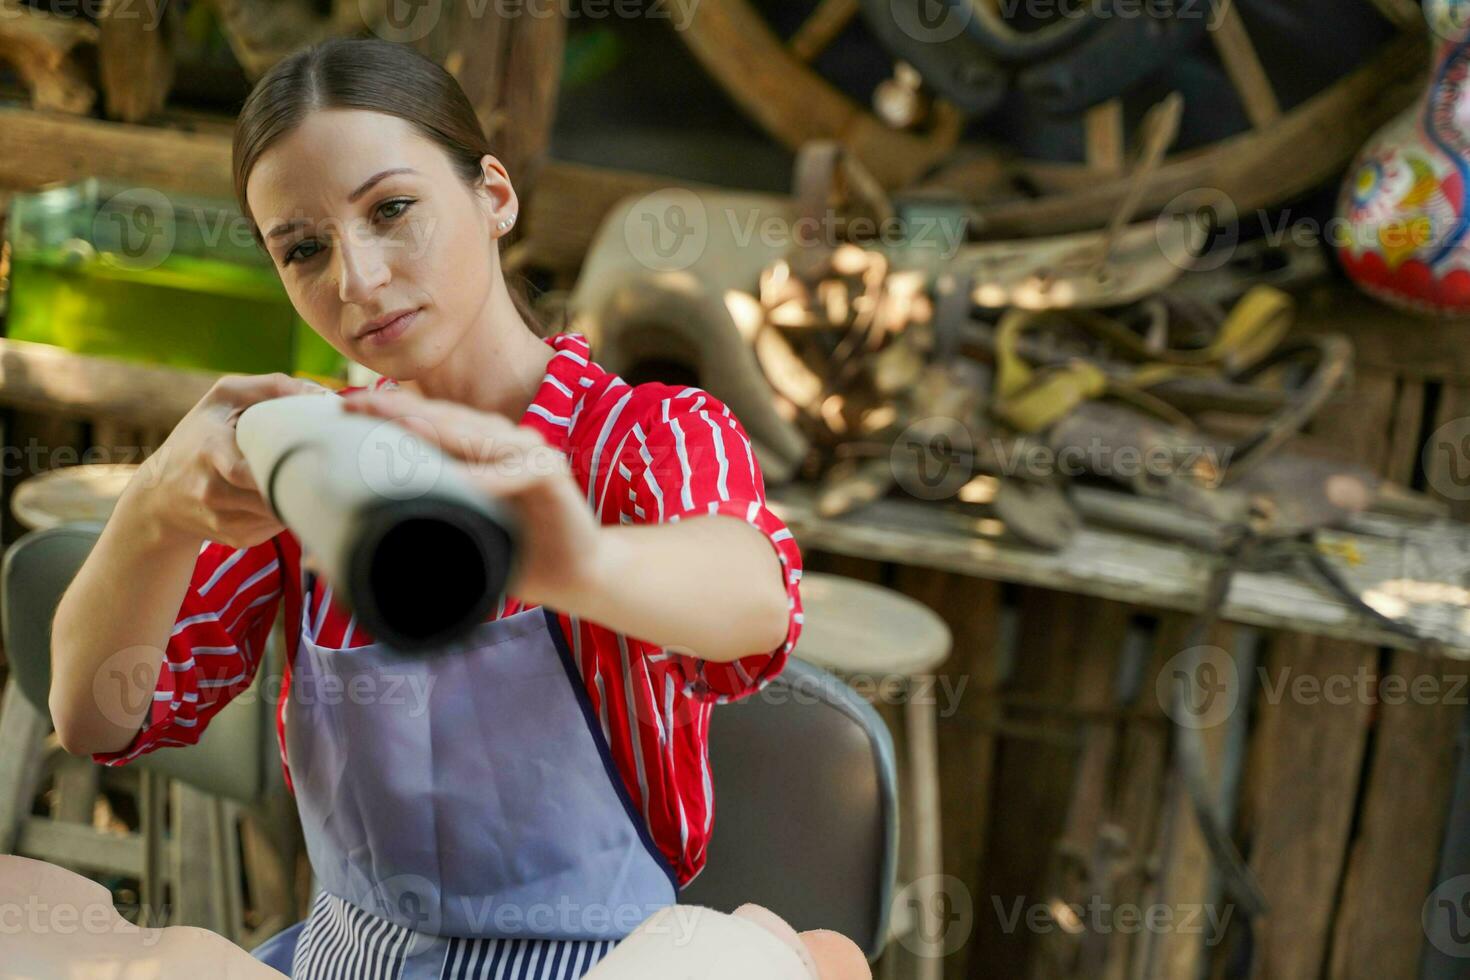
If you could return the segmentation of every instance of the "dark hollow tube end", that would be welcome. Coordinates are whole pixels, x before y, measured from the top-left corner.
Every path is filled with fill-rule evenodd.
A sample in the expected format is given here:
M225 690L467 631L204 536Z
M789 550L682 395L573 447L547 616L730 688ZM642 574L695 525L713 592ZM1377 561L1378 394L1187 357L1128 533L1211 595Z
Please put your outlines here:
M428 653L451 644L485 620L507 588L515 556L516 536L508 518L499 519L486 512L441 499L426 498L375 505L363 514L356 544L349 560L347 601L363 626L377 641L406 652Z

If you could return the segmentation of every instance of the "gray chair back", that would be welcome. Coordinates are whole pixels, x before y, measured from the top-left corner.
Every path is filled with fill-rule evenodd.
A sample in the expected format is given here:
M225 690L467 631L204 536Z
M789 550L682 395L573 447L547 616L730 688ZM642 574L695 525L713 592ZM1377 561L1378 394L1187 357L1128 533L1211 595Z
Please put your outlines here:
M23 696L49 719L51 623L60 598L84 562L102 530L99 523L74 523L24 534L8 549L0 566L0 615L3 619L4 646L10 670ZM207 793L249 803L258 800L278 777L271 771L279 769L269 705L261 690L262 676L268 673L268 664L257 675L251 687L212 719L196 746L161 748L133 762L170 778L178 779Z
M898 832L897 788L892 740L884 723L871 706L834 675L793 657L784 671L762 691L736 703L716 707L711 714L710 759L715 795L715 820L705 868L680 894L680 901L729 912L748 901L765 906L789 921L797 930L832 929L854 940L873 961L884 949L896 872Z

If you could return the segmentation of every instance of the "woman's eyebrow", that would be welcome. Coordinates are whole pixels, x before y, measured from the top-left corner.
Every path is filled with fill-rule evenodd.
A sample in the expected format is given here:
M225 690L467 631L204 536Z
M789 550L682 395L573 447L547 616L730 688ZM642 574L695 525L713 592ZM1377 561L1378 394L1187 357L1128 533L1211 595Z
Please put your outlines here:
M421 173L412 167L400 167L384 170L370 177L348 196L347 201L352 204L379 182L390 176L407 173L417 174ZM273 240L289 233L299 227L310 223L304 219L297 220L277 225L266 235L267 239Z
M404 173L420 173L411 167L400 167L382 171L370 177L348 196L347 203L353 203L377 183L389 176Z
M309 223L303 219L292 221L278 225L272 229L267 234L267 239L273 240L289 233L296 228Z

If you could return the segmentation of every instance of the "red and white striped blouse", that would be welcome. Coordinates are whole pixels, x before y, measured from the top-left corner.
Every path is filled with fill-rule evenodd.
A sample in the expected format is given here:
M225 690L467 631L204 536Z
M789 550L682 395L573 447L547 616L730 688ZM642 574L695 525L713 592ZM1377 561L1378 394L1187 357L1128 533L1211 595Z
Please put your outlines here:
M726 406L702 389L649 383L633 386L593 363L585 337L568 333L547 339L556 352L521 424L534 428L563 453L603 524L663 522L721 513L749 522L765 534L780 558L788 594L789 630L780 647L722 664L665 649L564 614L558 617L628 792L645 817L652 837L674 868L682 887L703 868L715 809L706 751L712 705L749 696L781 671L801 629L801 555L789 529L765 505L764 483L747 435ZM300 542L288 531L246 550L206 541L167 646L149 719L132 744L119 752L93 755L100 764L121 765L156 748L194 744L214 713L250 685L283 596L288 623L300 621ZM373 641L331 598L330 589L316 588L309 621L318 645L349 650ZM288 654L276 718L283 767L285 759L284 708L293 649ZM494 614L499 618L530 608L508 596Z

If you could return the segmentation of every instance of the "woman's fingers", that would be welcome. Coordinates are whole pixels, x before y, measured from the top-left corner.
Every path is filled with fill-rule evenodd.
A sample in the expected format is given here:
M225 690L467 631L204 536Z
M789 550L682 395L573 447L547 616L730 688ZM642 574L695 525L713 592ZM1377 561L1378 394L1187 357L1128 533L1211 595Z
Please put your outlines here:
M345 410L394 420L406 418L426 422L440 433L435 439L442 442L445 438L476 433L494 435L517 428L506 416L476 410L453 402L426 398L403 390L350 392L342 397Z
M732 914L736 917L745 919L763 927L786 945L799 956L814 980L825 980L812 956L808 947L796 932L784 919L765 907L748 903L736 909Z
M271 515L271 508L257 487L243 458L232 457L226 450L216 449L209 453L208 461L212 471L206 475L206 482L200 494L202 501L212 510L242 510L263 515Z
M211 389L210 395L214 400L240 410L258 402L274 398L325 390L321 385L278 372L264 375L229 375L219 378Z
M320 577L325 577L325 572L323 566L320 560L311 552L303 550L301 558L301 564L304 569L315 574Z
M250 547L268 540L285 528L273 516L262 516L259 512L242 510L218 510L210 512L208 539L235 547Z
M470 463L496 462L525 455L545 441L536 432L513 423L505 416L482 412L449 402L427 399L412 393L400 391L355 392L343 397L345 410L393 421L454 457Z
M825 930L814 930L800 933L799 938L806 947L817 967L819 980L872 980L872 972L862 951L852 940L836 932Z
M229 484L239 489L259 495L259 490L246 460L233 441L229 439L219 439L209 453L209 458L217 473Z
M762 906L747 904L736 909L733 915L761 925L800 955L815 980L871 980L872 975L861 949L851 940L837 933L825 930L806 931L798 934L784 919Z

